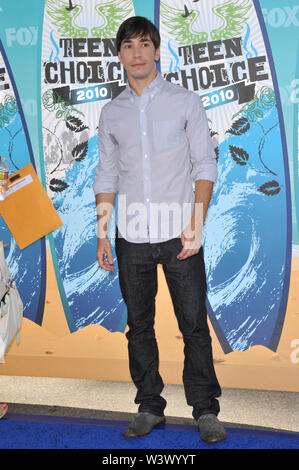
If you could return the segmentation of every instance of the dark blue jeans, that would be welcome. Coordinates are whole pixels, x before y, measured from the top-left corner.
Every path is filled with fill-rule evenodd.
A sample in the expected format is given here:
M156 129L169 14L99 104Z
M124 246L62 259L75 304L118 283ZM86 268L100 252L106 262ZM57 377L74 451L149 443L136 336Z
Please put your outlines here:
M219 414L219 403L217 399L222 393L214 369L210 334L207 321L207 314L205 302L206 296L206 278L202 247L198 253L184 260L179 260L175 258L182 248L181 238L176 238L162 243L131 243L122 238L116 237L116 250L119 272L119 281L122 295L127 307L129 329L127 333L130 371L132 379L137 389L135 403L140 405L138 411L148 411L159 416L163 416L166 405L165 399L160 395L164 386L163 381L159 373L159 353L154 331L155 301L157 290L157 264L162 264L180 330L183 336L184 344L184 359L183 381L187 404L193 407L193 417L197 420L200 415L208 413Z

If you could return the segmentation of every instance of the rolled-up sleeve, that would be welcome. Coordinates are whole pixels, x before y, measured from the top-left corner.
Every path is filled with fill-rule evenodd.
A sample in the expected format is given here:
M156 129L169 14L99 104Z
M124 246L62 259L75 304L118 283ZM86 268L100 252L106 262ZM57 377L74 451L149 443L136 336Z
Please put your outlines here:
M106 111L104 106L101 113L99 122L98 133L99 163L98 161L95 173L95 178L93 186L94 195L101 193L117 193L118 178L117 161L118 149L118 145L109 131L108 122L106 118Z
M202 179L214 182L216 181L218 174L216 156L212 143L205 110L199 95L191 93L188 109L188 120L186 130L189 143L191 164L192 164L191 175L193 182Z

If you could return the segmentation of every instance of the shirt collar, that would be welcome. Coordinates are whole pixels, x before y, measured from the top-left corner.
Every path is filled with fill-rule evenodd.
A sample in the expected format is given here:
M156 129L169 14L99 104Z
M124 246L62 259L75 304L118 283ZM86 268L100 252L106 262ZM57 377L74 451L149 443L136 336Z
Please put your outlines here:
M160 73L157 70L157 74L156 76L148 86L143 89L142 94L147 93L155 93L162 85L164 81ZM131 97L132 96L137 97L138 95L134 92L130 86L129 81L126 86L127 88L127 90Z

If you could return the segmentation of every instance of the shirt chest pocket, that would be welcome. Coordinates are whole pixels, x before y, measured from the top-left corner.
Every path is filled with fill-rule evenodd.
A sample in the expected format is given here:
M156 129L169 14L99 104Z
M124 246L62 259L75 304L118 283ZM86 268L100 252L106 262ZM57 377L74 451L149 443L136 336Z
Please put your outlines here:
M185 120L181 118L180 119L162 120L155 121L153 124L153 139L154 147L156 151L163 151L171 149L177 147L181 142L182 144L182 139L186 139L185 128Z

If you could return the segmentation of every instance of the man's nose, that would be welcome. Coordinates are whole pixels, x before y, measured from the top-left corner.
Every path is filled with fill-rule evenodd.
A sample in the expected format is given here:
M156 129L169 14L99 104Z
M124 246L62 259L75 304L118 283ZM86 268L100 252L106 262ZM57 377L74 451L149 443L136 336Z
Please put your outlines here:
M141 47L137 45L135 47L134 45L133 51L134 57L139 57L141 54Z

